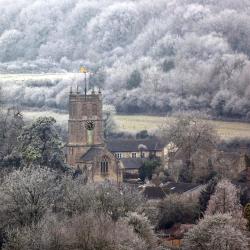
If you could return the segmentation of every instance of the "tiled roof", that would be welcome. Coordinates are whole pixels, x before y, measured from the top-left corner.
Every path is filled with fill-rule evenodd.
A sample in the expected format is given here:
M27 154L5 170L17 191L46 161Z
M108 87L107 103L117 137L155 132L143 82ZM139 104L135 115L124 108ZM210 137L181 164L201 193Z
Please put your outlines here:
M151 186L146 186L143 191L143 195L148 199L162 199L166 197L166 194L161 187Z
M122 158L119 160L123 163L125 170L128 169L138 169L142 166L143 162L147 159L137 158Z
M141 145L145 145L148 151L158 151L163 149L164 147L163 143L161 143L158 139L154 138L150 138L152 139L119 139L109 140L106 142L107 146L108 149L112 152L132 152L139 151L139 146Z
M185 183L181 182L181 183L172 182L168 182L161 187L161 186L156 187L154 186L146 186L143 191L143 193L147 199L161 199L165 198L167 194L176 193L177 193L181 194L186 192L190 192L201 186L199 184Z
M165 184L164 185L163 189L167 191L165 192L174 193L182 193L187 192L196 188L200 186L200 184L184 183L177 183L173 182L169 182Z

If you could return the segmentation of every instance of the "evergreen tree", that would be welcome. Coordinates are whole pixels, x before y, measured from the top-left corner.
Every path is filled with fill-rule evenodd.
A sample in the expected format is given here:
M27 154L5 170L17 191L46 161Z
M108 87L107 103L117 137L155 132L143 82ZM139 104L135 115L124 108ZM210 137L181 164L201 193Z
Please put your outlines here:
M161 164L160 160L156 159L157 160L149 160L145 161L139 169L139 176L142 181L144 181L147 177L150 181L152 178L152 176L155 169L161 165Z
M164 72L168 72L173 69L175 68L175 63L171 60L166 60L168 59L164 60L162 67Z
M131 74L128 80L127 81L127 89L130 89L128 90L133 89L139 87L142 80L141 77L140 72L138 70L134 70Z
M21 152L24 159L27 164L32 164L32 163L45 166L54 166L54 163L63 163L62 142L58 132L55 127L56 120L51 117L40 117L30 125L26 126L23 130L21 134L18 139L20 144L19 151Z
M209 181L206 186L201 192L200 196L199 197L200 211L202 215L206 210L211 196L212 195L213 195L215 191L215 188L218 182L218 178L216 177L215 177Z

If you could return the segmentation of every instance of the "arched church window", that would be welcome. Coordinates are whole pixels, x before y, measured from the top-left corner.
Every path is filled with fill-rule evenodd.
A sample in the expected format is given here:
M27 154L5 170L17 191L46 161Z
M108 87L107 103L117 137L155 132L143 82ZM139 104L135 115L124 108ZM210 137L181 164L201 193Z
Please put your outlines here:
M103 175L107 174L109 169L107 168L109 168L109 164L108 159L107 157L103 157L103 159L101 161L101 167L100 165L101 169L101 174Z

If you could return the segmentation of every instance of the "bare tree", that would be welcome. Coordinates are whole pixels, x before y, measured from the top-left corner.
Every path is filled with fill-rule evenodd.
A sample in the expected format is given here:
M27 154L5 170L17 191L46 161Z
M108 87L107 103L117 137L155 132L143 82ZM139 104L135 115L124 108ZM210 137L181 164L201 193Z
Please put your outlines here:
M182 159L183 165L182 173L180 171L180 177L186 181L192 181L192 179L198 179L204 177L209 174L210 170L209 162L208 160L211 155L215 149L218 141L218 137L213 126L206 120L205 120L200 117L193 114L189 114L187 115L180 115L174 123L167 123L163 124L160 130L160 135L166 142L170 142L174 144L177 150L172 153L172 158L171 162L173 162L177 159ZM203 164L201 167L201 162Z
M116 131L117 127L116 123L114 119L114 115L116 114L116 110L114 106L110 105L106 105L104 108L103 115L103 119L104 137L107 138L113 133Z

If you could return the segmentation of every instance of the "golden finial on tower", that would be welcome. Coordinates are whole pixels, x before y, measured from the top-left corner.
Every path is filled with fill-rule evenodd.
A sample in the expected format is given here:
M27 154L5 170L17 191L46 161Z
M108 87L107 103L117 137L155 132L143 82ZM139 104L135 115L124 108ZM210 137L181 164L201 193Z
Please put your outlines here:
M80 73L86 73L84 74L88 73L88 72L87 68L86 68L82 66L80 68Z

